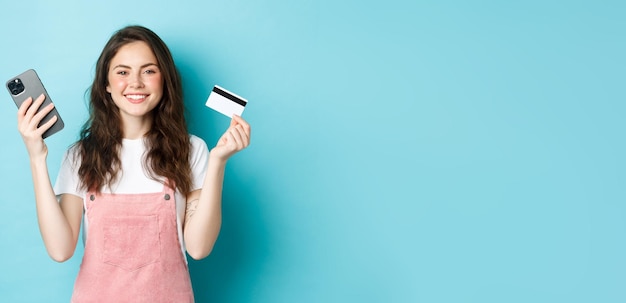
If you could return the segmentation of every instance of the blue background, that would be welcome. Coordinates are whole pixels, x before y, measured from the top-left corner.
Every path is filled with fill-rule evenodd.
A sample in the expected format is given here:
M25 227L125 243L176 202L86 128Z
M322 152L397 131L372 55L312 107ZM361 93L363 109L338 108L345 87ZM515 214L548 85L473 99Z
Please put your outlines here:
M250 99L244 117L253 125L253 143L230 161L225 182L223 228L213 253L206 259L189 263L198 302L626 302L626 185L625 103L626 5L621 1L334 1L55 1L2 1L0 77L4 81L31 67L38 71L67 126L64 131L48 139L50 176L54 182L64 150L74 142L87 115L85 93L91 82L96 59L112 32L128 24L142 24L156 31L170 47L184 80L190 130L213 146L229 120L203 106L214 83ZM16 128L15 107L7 92L0 95L2 146L0 234L0 300L4 302L68 302L82 254L82 244L70 261L58 265L47 256L38 231L28 158Z

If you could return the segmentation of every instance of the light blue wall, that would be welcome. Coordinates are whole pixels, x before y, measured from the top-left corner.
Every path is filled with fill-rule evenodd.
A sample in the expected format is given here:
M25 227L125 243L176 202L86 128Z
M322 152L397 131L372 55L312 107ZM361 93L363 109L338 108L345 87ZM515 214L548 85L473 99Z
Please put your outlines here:
M244 115L254 127L251 147L231 160L225 181L223 229L212 256L190 264L197 302L626 302L626 185L625 103L626 5L621 1L262 1L55 1L2 1L0 64L0 78L4 81L28 68L37 69L66 123L66 130L48 139L50 171L54 180L64 151L75 139L86 116L85 97L99 52L114 30L129 24L142 24L155 30L170 46L184 79L191 131L213 144L229 122L203 106L214 83L230 89L251 100ZM47 257L37 227L28 159L16 128L15 107L6 92L0 96L2 150L0 234L0 302L67 302L83 251L80 246L72 260L59 265Z

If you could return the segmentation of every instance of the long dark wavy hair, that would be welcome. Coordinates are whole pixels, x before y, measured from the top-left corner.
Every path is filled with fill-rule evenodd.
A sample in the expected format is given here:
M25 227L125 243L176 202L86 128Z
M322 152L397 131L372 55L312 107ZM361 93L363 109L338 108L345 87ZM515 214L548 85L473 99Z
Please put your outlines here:
M147 150L144 166L151 178L158 181L164 179L170 187L175 187L184 195L188 194L191 188L190 143L184 111L182 83L168 47L153 31L141 26L128 26L114 33L104 48L97 62L93 84L90 89L89 116L80 133L80 138L76 144L81 161L79 172L82 188L88 191L99 192L104 185L110 186L117 180L121 165L119 155L123 136L119 110L106 90L110 63L121 47L132 42L143 41L151 48L156 58L163 80L163 97L152 112L153 124L145 138Z

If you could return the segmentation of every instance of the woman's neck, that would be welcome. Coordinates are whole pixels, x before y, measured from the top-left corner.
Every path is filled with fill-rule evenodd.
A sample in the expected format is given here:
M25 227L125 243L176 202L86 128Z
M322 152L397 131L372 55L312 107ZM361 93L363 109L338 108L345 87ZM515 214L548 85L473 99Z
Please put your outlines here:
M142 117L137 117L122 119L122 124L123 138L128 139L137 139L142 138L148 133L152 126L153 120L151 116L146 116Z

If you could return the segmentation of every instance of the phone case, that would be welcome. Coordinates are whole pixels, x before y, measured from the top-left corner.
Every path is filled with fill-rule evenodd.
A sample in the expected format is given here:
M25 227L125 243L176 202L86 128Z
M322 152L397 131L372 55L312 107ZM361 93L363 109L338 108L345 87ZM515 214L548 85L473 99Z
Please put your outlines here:
M39 109L43 108L53 102L49 96L35 70L30 69L6 82L6 86L18 109L26 99L30 97L34 100L42 94L45 94L45 100ZM64 128L64 123L57 111L56 107L42 119L40 125L48 121L56 115L57 116L57 120L50 129L43 133L42 137L46 138L59 131Z

